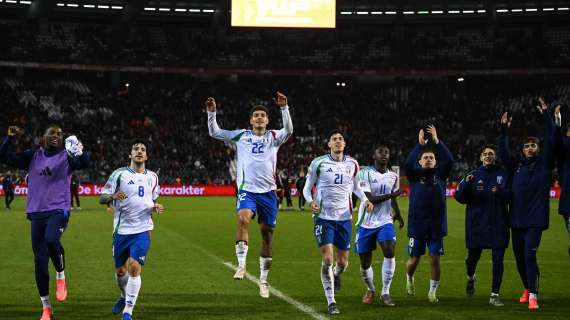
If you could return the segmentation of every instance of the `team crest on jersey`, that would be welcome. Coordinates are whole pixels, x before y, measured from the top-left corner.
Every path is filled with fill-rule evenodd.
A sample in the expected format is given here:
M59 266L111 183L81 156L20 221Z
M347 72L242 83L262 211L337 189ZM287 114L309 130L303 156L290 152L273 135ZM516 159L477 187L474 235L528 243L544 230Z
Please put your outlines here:
M503 178L503 176L497 176L496 178L497 184L502 184Z
M346 166L345 168L346 174L350 174L351 167L350 166Z

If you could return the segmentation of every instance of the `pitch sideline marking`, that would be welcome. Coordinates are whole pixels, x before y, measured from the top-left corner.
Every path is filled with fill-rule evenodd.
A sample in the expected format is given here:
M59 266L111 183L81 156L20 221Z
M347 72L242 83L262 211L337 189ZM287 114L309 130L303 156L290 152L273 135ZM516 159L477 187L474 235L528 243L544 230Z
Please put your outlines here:
M328 320L329 318L321 314L309 306L305 304L290 297L284 293L272 286L270 286L269 289L271 293L278 298L284 301L310 316L315 319L320 320ZM212 259L235 271L237 270L237 267L231 263L223 260L223 259L211 253L205 249L199 246L192 243L194 247ZM259 279L246 271L246 278L250 281L256 284L259 284Z

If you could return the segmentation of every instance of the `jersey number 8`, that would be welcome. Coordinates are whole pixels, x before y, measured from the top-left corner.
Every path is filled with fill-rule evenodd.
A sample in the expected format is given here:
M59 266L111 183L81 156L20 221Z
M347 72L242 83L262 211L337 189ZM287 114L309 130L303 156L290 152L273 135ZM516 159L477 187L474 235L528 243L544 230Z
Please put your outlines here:
M143 197L144 195L144 188L143 186L139 186L138 193L139 197Z

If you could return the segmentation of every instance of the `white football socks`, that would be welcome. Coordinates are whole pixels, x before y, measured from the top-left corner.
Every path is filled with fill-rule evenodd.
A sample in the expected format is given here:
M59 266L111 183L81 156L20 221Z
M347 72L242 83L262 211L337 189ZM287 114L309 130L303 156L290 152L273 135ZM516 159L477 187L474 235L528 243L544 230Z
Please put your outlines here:
M40 298L42 303L42 307L45 308L51 308L50 300L49 299L49 295L45 296L41 296Z
M261 283L267 283L268 274L272 264L272 257L261 257L261 255L259 259L260 267L260 277L259 279Z
M360 271L361 277L368 290L374 292L375 290L373 278L374 278L373 269L371 266L367 269L364 269L360 266Z
M129 277L128 273L126 273L121 276L120 276L115 273L115 277L117 286L121 292L121 297L125 298L125 288L127 284Z
M323 261L320 274L323 287L326 299L327 299L327 304L329 305L332 303L336 303L334 293L334 287L332 265L326 265Z
M393 277L395 269L395 258L393 257L391 258L384 258L382 266L382 281L383 285L382 290L382 295L387 294L389 294L389 292Z
M347 270L348 264L343 267L340 267L338 263L338 261L335 266L333 272L334 270L334 276L338 277L339 276Z
M122 313L127 313L132 314L134 306L135 306L141 286L142 281L140 276L134 277L130 276L127 283L125 293L126 291L126 296L125 307Z
M429 292L431 293L435 293L437 290L439 285L439 281L434 280L430 279L430 288Z
M248 248L248 245L244 242L246 241L239 241L235 246L236 254L238 263L238 267L245 267Z

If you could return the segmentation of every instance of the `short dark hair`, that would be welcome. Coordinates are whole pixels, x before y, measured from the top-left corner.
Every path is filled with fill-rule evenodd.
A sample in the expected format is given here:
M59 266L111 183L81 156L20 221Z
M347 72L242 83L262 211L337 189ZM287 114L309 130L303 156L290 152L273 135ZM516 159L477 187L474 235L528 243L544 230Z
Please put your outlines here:
M529 143L536 143L538 146L540 141L538 137L533 136L529 136L525 138L524 138L522 142L521 149L521 151L524 147L524 144Z
M484 151L486 149L490 149L497 153L497 149L498 149L496 145L492 144L485 144L485 145L481 147L479 151L479 155L481 155Z
M420 158L426 153L433 153L436 159L437 159L437 153L433 147L429 146L425 146L421 148Z
M62 125L60 125L57 123L53 123L49 124L46 128L46 131L51 128L58 129L59 129L63 130L61 126Z
M249 115L250 119L252 117L254 112L259 111L264 111L269 119L269 117L270 114L268 108L262 105L257 105L252 108L251 109Z
M379 149L384 148L389 150L390 151L391 151L389 147L387 145L383 144L379 144L377 145L373 148L373 152L374 152Z
M327 136L327 141L329 141L332 136L336 134L340 134L343 138L345 141L346 139L346 138L343 132L339 129L334 129L330 131Z
M149 147L148 146L148 142L145 140L140 138L136 138L131 141L129 149L129 155L132 150L133 146L140 144L144 145L146 149L147 157L150 157Z

